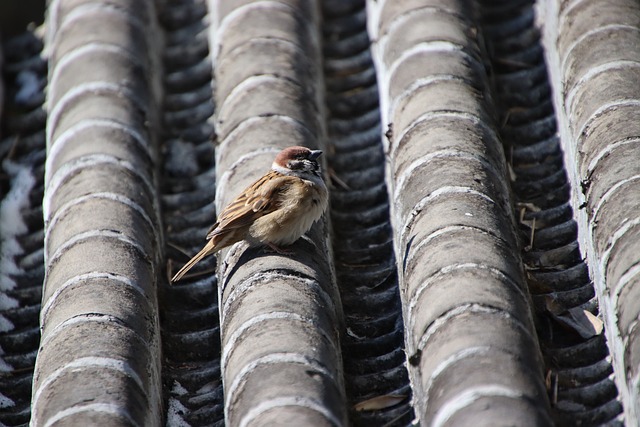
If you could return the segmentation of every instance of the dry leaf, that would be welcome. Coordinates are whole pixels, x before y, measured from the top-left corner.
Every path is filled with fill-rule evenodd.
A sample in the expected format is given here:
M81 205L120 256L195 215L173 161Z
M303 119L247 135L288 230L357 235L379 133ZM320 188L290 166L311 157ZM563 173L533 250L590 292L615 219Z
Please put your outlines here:
M593 314L587 310L582 310L584 317L585 315L585 320L589 322L593 328L594 334L594 335L598 335L602 333L603 329L603 321L598 317ZM580 310L576 308L571 310Z
M354 409L357 411L371 411L385 409L396 405L403 401L407 397L406 395L392 394L388 394L374 397L360 402L354 405Z
M544 302L546 311L550 314L553 319L569 329L577 333L583 338L587 339L602 333L603 329L603 321L588 311L578 307L568 309L552 294L544 296Z
M517 208L526 213L527 211L532 212L540 212L542 209L536 205L532 203L526 202L517 202L516 204Z
M600 334L603 329L602 321L586 310L579 308L573 308L561 314L553 314L555 319L562 324L568 327L580 335L582 338L587 339Z
M565 265L568 260L573 260L577 257L576 252L578 249L578 243L576 242L558 248L547 250L537 250L528 252L524 256L524 260L529 266L544 268L553 268L559 265Z
M510 163L507 163L508 170L511 182L515 182L517 179L517 175L514 169Z

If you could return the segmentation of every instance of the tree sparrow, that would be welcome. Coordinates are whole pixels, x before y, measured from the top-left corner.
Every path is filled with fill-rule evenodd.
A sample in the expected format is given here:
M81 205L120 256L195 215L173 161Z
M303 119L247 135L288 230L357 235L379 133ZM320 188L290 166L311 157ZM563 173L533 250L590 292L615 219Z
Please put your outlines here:
M207 235L208 243L172 277L171 282L178 281L198 262L204 257L242 240L247 240L253 247L264 243L279 253L285 253L277 245L289 245L296 241L321 217L327 206L328 200L328 191L321 175L317 159L323 152L319 150L311 150L305 147L293 146L282 150L276 157L272 164L271 170L248 187L223 210Z

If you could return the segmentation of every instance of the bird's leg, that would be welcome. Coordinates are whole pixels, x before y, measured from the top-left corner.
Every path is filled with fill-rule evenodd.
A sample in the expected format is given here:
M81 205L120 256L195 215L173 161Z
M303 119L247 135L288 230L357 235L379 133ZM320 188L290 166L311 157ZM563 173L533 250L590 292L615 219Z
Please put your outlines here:
M293 251L284 249L279 247L276 245L270 242L266 242L265 252L273 252L277 253L281 255L289 255L293 254Z

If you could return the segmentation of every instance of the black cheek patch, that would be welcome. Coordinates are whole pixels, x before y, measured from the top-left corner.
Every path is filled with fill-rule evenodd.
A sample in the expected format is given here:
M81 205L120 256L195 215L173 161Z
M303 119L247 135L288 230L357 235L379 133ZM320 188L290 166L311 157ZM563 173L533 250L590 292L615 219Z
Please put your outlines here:
M303 165L301 162L297 161L290 161L288 164L289 169L295 170L300 169L301 169Z

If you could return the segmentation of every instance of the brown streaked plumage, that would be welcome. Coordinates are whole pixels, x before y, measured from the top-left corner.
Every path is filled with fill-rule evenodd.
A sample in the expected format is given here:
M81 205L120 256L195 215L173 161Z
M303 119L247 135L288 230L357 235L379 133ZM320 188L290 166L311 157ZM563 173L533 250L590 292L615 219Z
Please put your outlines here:
M208 243L172 277L171 282L179 281L200 259L242 240L246 240L252 245L265 244L280 252L279 245L289 245L299 239L322 215L328 203L328 194L326 186L321 176L317 159L322 152L318 150L313 151L305 147L296 146L283 149L276 157L270 170L247 188L223 210L207 235Z

